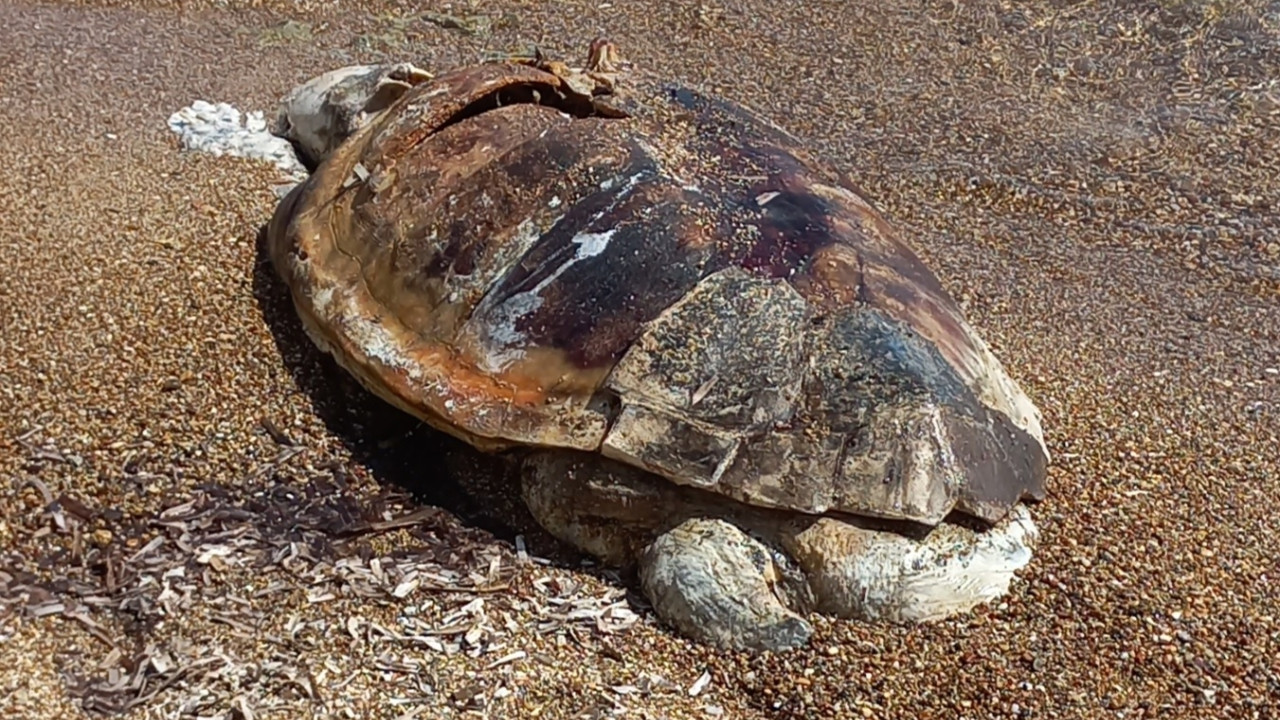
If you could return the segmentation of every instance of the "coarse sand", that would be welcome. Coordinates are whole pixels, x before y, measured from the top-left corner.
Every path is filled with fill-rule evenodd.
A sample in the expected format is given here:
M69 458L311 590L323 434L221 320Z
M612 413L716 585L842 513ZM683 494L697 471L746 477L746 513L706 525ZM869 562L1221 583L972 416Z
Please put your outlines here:
M155 717L282 718L1280 718L1280 699L1280 138L1280 3L1223 0L768 2L762 0L433 3L0 2L0 638L0 718ZM197 100L268 112L287 89L319 72L356 61L406 59L437 69L536 44L576 59L594 34L607 33L634 62L745 102L803 137L868 192L940 274L979 330L1042 409L1053 458L1050 499L1035 508L1043 545L1003 602L935 625L891 627L819 620L812 649L758 658L699 647L659 627L627 578L587 564L540 533L500 481L485 501L464 492L489 466L441 462L443 441L372 400L308 344L256 246L282 174L268 163L180 151L166 119Z

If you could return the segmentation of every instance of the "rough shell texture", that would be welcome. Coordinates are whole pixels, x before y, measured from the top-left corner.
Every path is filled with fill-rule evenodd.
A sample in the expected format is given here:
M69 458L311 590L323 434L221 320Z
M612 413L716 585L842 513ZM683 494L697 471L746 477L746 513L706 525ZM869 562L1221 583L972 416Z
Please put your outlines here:
M394 404L483 448L525 445L593 450L668 478L760 506L823 513L831 511L936 524L954 509L994 522L1021 498L1042 496L1047 457L1036 410L967 323L939 281L859 192L805 153L794 138L743 109L678 86L629 75L617 96L594 97L571 88L563 77L523 64L493 63L461 68L417 85L351 137L281 204L270 229L273 261L290 286L310 334L368 387Z

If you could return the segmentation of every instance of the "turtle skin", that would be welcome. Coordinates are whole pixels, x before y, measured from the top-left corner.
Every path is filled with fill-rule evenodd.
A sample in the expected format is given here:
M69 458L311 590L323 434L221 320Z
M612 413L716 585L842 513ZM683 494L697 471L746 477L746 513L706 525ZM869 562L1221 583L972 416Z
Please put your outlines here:
M505 451L520 465L524 500L550 533L609 562L637 565L642 588L662 618L691 636L725 647L777 650L805 644L812 630L801 615L812 610L848 617L922 621L958 612L1004 593L1014 570L1024 566L1038 534L1022 501L1043 499L1048 459L1038 411L968 323L941 283L862 193L789 134L738 105L685 86L622 68L612 46L597 40L584 70L540 59L476 63L433 76L400 68L390 87L359 73L331 73L281 111L324 145L304 149L316 171L281 202L268 227L268 250L312 339L377 396L484 451ZM314 117L327 91L358 107L362 87L372 110Z

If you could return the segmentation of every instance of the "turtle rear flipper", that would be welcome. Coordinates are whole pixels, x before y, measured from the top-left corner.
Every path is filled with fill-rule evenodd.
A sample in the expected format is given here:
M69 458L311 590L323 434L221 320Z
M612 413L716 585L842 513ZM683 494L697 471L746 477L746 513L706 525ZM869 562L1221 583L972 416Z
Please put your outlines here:
M800 647L808 643L813 631L809 623L784 605L774 591L773 584L780 575L767 548L731 523L717 519L694 518L660 535L642 551L637 559L641 586L661 619L686 635L720 647L750 650L780 651Z
M828 517L793 522L779 532L779 542L802 569L809 582L818 612L844 618L901 623L928 622L949 617L1005 595L1016 572L1028 564L1040 534L1025 506L1018 505L998 524L982 531L950 523L941 524L920 537L884 529L874 529Z

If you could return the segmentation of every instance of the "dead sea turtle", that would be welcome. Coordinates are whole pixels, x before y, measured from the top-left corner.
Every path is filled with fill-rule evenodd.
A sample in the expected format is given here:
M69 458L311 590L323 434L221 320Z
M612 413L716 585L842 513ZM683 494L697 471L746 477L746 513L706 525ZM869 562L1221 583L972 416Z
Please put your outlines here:
M612 564L633 565L658 616L687 635L724 647L779 650L805 644L812 633L806 612L875 620L924 621L968 609L1006 593L1014 571L1027 564L1038 534L1023 500L1042 499L1048 459L1037 410L971 327L939 281L865 198L790 135L741 107L624 66L611 44L595 41L584 69L538 58L483 62L433 76L409 65L349 68L317 78L284 101L276 131L293 141L316 171L281 202L268 227L269 252L312 339L380 398L483 450L507 452L519 466L524 501L549 533Z

